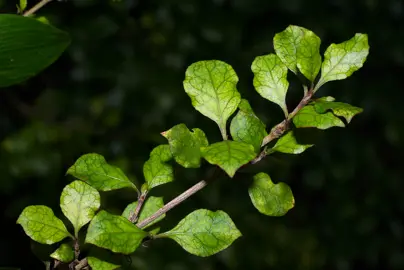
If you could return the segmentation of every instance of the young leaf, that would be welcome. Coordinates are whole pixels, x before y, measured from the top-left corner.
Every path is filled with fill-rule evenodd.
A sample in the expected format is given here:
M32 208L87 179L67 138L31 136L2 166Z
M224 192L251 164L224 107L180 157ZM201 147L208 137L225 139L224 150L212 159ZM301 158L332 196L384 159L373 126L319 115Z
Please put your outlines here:
M49 256L55 259L64 263L68 263L74 260L74 251L71 245L69 245L65 243L63 243L57 250Z
M320 38L311 31L305 30L303 36L297 49L297 66L300 71L310 82L314 82L320 70L321 66L322 59L319 51L321 42Z
M350 123L353 117L358 114L364 111L362 110L364 109L357 107L353 106L349 104L340 102L334 102L320 101L318 100L314 102L314 107L316 111L317 112L321 114L325 113L329 110L330 110L337 116L343 117L346 119L347 123Z
M65 187L62 192L60 200L60 204L63 214L69 219L73 226L75 231L75 236L78 237L78 233L82 226L88 223L94 217L96 212L100 206L100 195L98 191L94 188L87 184L81 181L74 181Z
M156 197L150 196L145 202L140 213L138 221L139 223L153 214L159 209L164 206L163 198L161 197ZM136 208L138 203L137 201L128 205L125 209L122 214L122 216L128 219L129 219L130 213L134 211ZM165 217L165 213L163 215L145 227L144 228L150 227L151 225L155 224L160 221Z
M315 35L312 31L302 27L290 25L282 32L275 34L273 42L276 53L282 61L290 70L296 74L298 74L298 70L308 79L313 82L319 71L321 64L321 56L319 52L319 49L321 41L319 37Z
M261 213L270 216L282 216L286 214L290 209L294 207L295 201L291 190L289 186L282 182L275 184L271 181L271 178L267 174L263 173L259 173L254 176L253 182L248 191L252 202L255 208Z
M287 80L287 68L276 54L269 54L269 55L261 56L256 57L252 64L251 68L254 75L253 83L256 90L262 97L280 106L287 117L288 112L285 100L289 84Z
M92 220L89 225L85 241L85 243L90 243L102 248L108 249L116 253L129 254L135 251L140 244L143 238L147 236L147 233L138 228L124 217L111 214L103 210L101 210Z
M20 13L22 14L25 10L27 6L27 0L19 0L19 6L18 4L19 13Z
M169 143L171 152L173 155L176 162L186 168L196 168L200 167L201 157L200 148L209 144L205 134L201 129L195 128L191 131L187 128L185 124L178 124L169 130L162 133L163 136L167 138Z
M106 261L104 261L96 257L91 256L87 257L88 261L88 263L92 269L97 270L112 270L119 269L121 265L117 265Z
M233 140L247 143L253 145L256 152L259 152L263 138L267 135L265 125L255 114L247 100L242 99L239 105L239 110L235 117L231 120L230 131Z
M190 65L186 71L186 74L184 84L185 91L191 99L192 103L196 110L217 123L224 139L227 139L226 124L227 120L235 111L241 99L239 92L237 90L236 85L239 78L231 66L224 62L216 60L210 60L208 61L200 61Z
M341 127L345 127L344 123L339 118L335 116L330 112L322 114L317 113L313 105L307 105L301 109L295 116L293 120L294 125L298 128L303 128L312 127L320 129L327 129L334 126Z
M16 223L21 225L28 236L35 241L44 244L53 244L62 240L67 237L72 237L61 220L55 216L51 208L44 206L40 205L36 206L32 205L25 208L20 215Z
M172 239L188 252L197 256L206 257L222 251L232 244L241 234L229 216L224 212L219 210L215 212L203 209L199 209L186 216L176 227L169 231L158 235L155 237L167 237Z
M303 152L308 148L314 145L312 144L298 144L295 137L293 133L293 131L290 131L284 135L278 139L278 140L274 146L270 151L274 151L279 152L291 154L299 154Z
M22 82L37 74L57 60L70 43L70 39L68 34L50 25L44 24L32 18L26 17L20 15L4 14L0 14L0 87L5 87Z
M151 153L149 159L144 164L143 168L143 172L147 185L141 187L144 189L149 190L157 186L173 181L174 177L173 174L173 170L172 166L166 163L164 163L172 159L172 154L169 145L161 145L154 148Z
M214 165L218 165L220 167L231 177L233 177L236 171L243 165L249 162L255 158L256 154L252 145L243 142L231 141L223 141L221 142L215 143L207 147L201 148L202 156L210 163Z
M369 52L368 36L365 34L355 34L355 36L349 40L338 44L331 44L326 50L324 56L324 60L321 67L321 75L320 79L315 88L316 92L321 86L327 82L335 80L340 80L344 79L348 77L354 72L361 68L367 57Z
M130 187L137 190L136 186L132 183L120 169L114 166L108 164L103 156L93 153L82 155L75 163L75 164L68 169L67 173L81 180L86 182L98 190L103 191L109 191L126 187Z

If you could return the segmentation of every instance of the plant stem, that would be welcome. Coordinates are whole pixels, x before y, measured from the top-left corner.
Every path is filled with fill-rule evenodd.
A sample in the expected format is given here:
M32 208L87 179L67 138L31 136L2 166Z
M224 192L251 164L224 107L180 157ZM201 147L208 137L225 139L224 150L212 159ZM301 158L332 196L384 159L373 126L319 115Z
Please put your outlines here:
M147 193L147 191L141 194L138 199L138 203L134 211L131 212L128 219L133 223L134 223L138 220L139 214L144 203L146 199Z
M194 194L205 187L208 183L208 181L204 180L202 180L175 198L158 210L152 215L137 224L137 227L142 228L143 228L176 206L181 203Z
M215 173L212 177L207 180L202 180L178 196L158 210L152 215L137 224L137 227L143 228L188 198L200 190L207 186L209 180L213 180L216 174ZM288 130L293 117L305 106L309 103L314 93L312 88L305 93L302 99L293 111L289 114L287 118L280 123L275 126L271 131L263 140L262 146L264 146L273 140L279 138L284 132ZM258 162L264 158L267 154L267 147L264 147L263 151L253 160L249 163L254 164Z
M42 0L30 9L25 12L24 12L23 16L27 17L28 16L29 16L33 14L47 4L53 0Z

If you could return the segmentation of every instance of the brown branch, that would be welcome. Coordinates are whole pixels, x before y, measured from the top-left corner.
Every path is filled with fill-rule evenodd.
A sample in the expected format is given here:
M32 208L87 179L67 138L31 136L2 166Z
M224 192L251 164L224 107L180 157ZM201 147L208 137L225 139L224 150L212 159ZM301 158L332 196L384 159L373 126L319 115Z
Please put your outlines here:
M27 17L28 16L32 15L33 14L43 7L44 6L50 2L54 0L42 0L30 9L25 12L24 12L23 16Z
M200 190L207 186L208 182L215 178L215 174L208 180L202 180L178 196L158 210L154 214L142 221L137 224L137 227L143 228L188 198ZM271 131L263 140L262 146L266 145L273 140L278 138L284 134L284 132L288 130L293 117L305 106L309 103L314 93L312 88L309 91L305 92L304 96L294 110L289 114L287 118L280 123L275 126ZM254 164L258 162L264 158L267 154L267 147L264 147L263 151L252 161L249 163Z

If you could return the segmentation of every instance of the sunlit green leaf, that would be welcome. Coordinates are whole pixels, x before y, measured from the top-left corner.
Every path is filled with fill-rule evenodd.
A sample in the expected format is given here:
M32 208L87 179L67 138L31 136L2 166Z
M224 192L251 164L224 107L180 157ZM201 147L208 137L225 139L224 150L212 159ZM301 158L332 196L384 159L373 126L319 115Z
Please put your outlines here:
M164 206L163 197L157 197L149 196L151 197L147 198L141 210L138 220L139 223L153 214L162 207ZM129 219L130 214L135 210L138 204L138 202L137 201L128 205L125 209L122 214L122 216L128 219ZM164 218L166 214L164 214L158 218L143 228L151 227L150 226L158 222Z
M174 179L172 166L166 163L164 163L172 159L172 155L169 144L161 145L154 148L151 153L149 159L144 163L143 170L144 176L147 184L142 186L142 193L144 189L149 190L157 186L173 181Z
M74 260L74 251L71 245L64 243L63 243L58 249L49 256L59 261L66 263L68 263Z
M232 119L230 127L230 132L233 140L247 143L253 145L256 152L260 151L262 140L267 134L265 127L265 125L255 114L247 100L242 99L239 105L239 110L235 117Z
M308 79L313 82L319 71L321 64L321 56L319 52L319 49L321 41L319 37L309 30L300 26L290 25L283 31L275 35L273 40L276 53L282 61L290 70L296 74L298 74L298 70Z
M236 86L239 78L231 66L224 62L215 60L197 62L189 66L186 72L184 83L185 92L190 96L193 106L201 113L217 123L221 131L223 138L227 138L226 125L227 120L236 110L241 98Z
M51 208L46 206L38 205L33 205L25 208L20 215L17 221L23 228L26 234L33 239L33 240L43 244L52 244L60 241L67 237L72 237L61 220L55 216Z
M203 257L209 256L219 252L225 249L233 243L233 242L242 235L229 216L224 212L219 210L215 212L203 209L199 209L191 213L181 220L177 226L171 230L162 234L157 235L157 237L169 237L175 241L188 252L195 255Z
M40 22L35 19L19 15L5 14L0 14L0 87L7 87L24 81L34 76L57 60L70 43L70 39L68 34L52 26Z
M258 211L263 214L270 216L282 216L286 214L289 210L293 208L295 203L293 195L291 190L289 186L282 182L275 184L271 181L271 178L267 174L263 173L259 173L254 176L252 185L249 188L249 195L253 204Z
M201 148L202 155L210 164L217 165L221 168L231 177L233 177L235 173L242 165L246 164L255 158L256 154L252 145L243 142L231 141L227 140L210 145L211 146Z
M253 83L256 90L261 96L279 105L282 109L286 116L288 112L285 100L289 84L287 80L287 68L277 55L273 54L268 55L256 57L251 67L254 74L254 78Z
M117 265L106 261L104 261L96 257L90 256L88 258L87 256L88 262L88 263L91 267L94 270L112 270L119 269L121 265Z
M19 6L18 6L20 14L21 13L23 13L27 6L27 0L19 0Z
M318 90L321 86L327 82L335 80L340 80L344 79L348 77L354 72L361 68L366 60L369 53L368 35L364 34L360 34L358 33L351 39L341 43L337 44L331 44L325 52L324 56L324 60L321 67L321 77L319 81L316 86L315 90Z
M297 142L295 137L293 131L290 131L284 135L278 139L278 140L274 146L271 150L272 151L280 152L284 153L293 154L299 154L303 152L308 148L314 145L312 144L300 144Z
M135 251L142 241L147 235L147 233L138 228L124 217L111 214L103 210L101 210L92 220L89 225L85 241L86 243L90 243L102 248L108 249L117 253L129 254Z
M73 166L68 169L67 173L74 176L81 180L86 182L98 190L103 191L107 191L129 187L133 188L137 190L136 186L131 182L121 170L115 166L108 164L103 156L93 153L82 155Z
M200 148L208 145L208 141L205 134L201 129L195 128L191 131L187 128L185 124L178 124L169 130L162 133L163 136L167 138L169 143L171 152L173 155L176 162L186 168L196 168L200 167L201 155Z
M66 217L70 220L74 228L76 237L78 236L78 232L82 226L86 225L94 216L96 212L100 206L100 195L98 191L94 188L87 184L81 181L74 181L65 187L62 192L60 200L60 204L62 211Z
M318 100L314 102L314 107L316 111L317 112L321 114L325 113L330 110L337 116L344 117L348 123L350 123L353 117L358 114L364 111L362 110L364 109L357 107L353 106L349 104L340 102L334 102L320 101Z
M301 109L293 118L293 122L296 127L301 128L312 127L320 129L327 129L334 126L341 127L345 126L341 119L335 116L330 112L322 114L316 112L313 105L307 105Z

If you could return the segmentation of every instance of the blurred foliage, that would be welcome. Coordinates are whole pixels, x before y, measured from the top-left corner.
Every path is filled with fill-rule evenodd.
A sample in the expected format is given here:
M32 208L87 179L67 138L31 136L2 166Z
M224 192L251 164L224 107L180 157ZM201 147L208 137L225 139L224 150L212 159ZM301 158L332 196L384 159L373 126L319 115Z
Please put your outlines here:
M238 89L249 101L256 114L270 127L282 120L282 113L276 106L261 98L252 86L251 64L256 56L273 52L272 37L291 23L313 30L322 40L321 52L332 42L339 43L360 32L369 34L370 54L363 68L346 80L332 83L321 88L319 95L333 95L337 100L365 108L347 128L334 128L324 132L308 130L300 133L301 140L316 145L297 157L277 153L256 165L253 170L267 172L275 183L282 181L291 185L297 204L285 217L273 218L259 214L249 200L247 188L252 179L251 170L241 173L233 179L224 178L209 186L180 206L167 214L162 230L171 228L188 213L196 208L223 209L228 213L243 234L229 249L209 258L200 258L186 253L174 242L162 240L148 243L128 259L135 269L302 269L404 269L402 217L404 208L400 198L403 187L401 166L404 131L402 97L402 75L404 71L404 31L399 29L403 22L404 2L397 0L332 0L275 0L269 1L247 0L148 0L97 1L93 0L54 1L39 12L53 24L72 35L72 44L60 59L40 75L20 85L0 90L0 203L3 207L3 233L0 243L0 266L43 269L43 265L31 252L29 239L15 222L23 207L33 204L49 205L60 214L59 195L64 186L74 179L64 174L80 155L93 152L103 155L110 163L120 166L137 185L142 175L142 167L154 147L167 141L159 133L179 123L185 123L189 128L198 127L205 131L210 142L220 141L220 133L214 123L195 111L183 89L184 72L189 65L199 60L218 59L231 64L240 78ZM206 162L202 168L185 170L179 166L175 167L176 180L162 189L156 188L152 196L162 196L167 201L204 177L209 167ZM112 205L109 211L118 213L137 198L128 190L101 194L103 204ZM296 80L290 75L291 87L287 97L289 107L295 106L303 92ZM0 4L2 13L16 13L15 2L2 0Z

